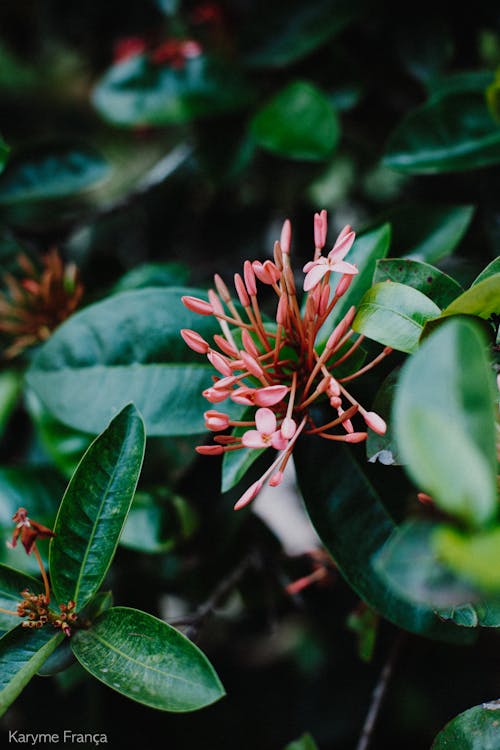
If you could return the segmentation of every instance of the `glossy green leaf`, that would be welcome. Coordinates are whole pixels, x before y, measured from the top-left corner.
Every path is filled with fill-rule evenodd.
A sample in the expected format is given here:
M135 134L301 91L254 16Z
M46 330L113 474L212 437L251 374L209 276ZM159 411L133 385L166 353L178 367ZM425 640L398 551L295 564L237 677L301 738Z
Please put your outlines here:
M439 528L437 524L429 521L408 521L393 532L391 536L377 555L376 567L389 586L397 591L399 595L409 600L437 609L466 604L478 596L474 588L456 575L451 568L442 562L436 554L433 544L434 533Z
M0 607L9 610L15 611L18 603L23 599L19 593L27 588L34 593L39 593L43 591L43 587L40 581L16 569L0 564ZM6 631L18 625L20 621L18 615L10 615L0 612L0 631Z
M467 290L453 301L442 311L441 316L445 317L453 315L473 315L486 319L490 317L492 313L500 313L500 273L495 273L477 281Z
M399 205L383 216L391 224L393 240L391 254L396 257L403 257L426 262L432 264L451 254L459 244L466 232L474 215L474 205L446 205L412 202L403 205Z
M43 447L58 469L69 479L77 467L85 451L89 446L93 437L87 433L79 431L69 427L53 417L33 391L27 388L26 397L28 409L37 431L38 436Z
M427 87L430 98L434 101L447 96L452 93L462 93L466 92L477 93L484 90L492 80L492 75L491 71L485 70L473 70L469 71L453 73L447 75L439 76L429 81Z
M178 286L188 281L189 271L186 266L180 263L148 263L137 266L122 276L113 289L114 293L149 287L161 287Z
M472 287L485 280L492 276L500 274L500 256L491 261L483 270L472 283Z
M325 342L335 326L353 305L357 307L366 292L371 287L377 261L385 257L388 253L391 239L391 228L389 224L384 224L357 237L351 250L345 260L358 266L359 272L354 278L348 290L338 301L328 319L328 326L324 325L320 335Z
M465 579L487 593L500 593L500 527L495 527L471 534L463 533L451 527L439 529L436 533L434 542L437 554L454 570Z
M207 341L220 329L212 316L201 316L186 310L181 301L181 295L204 296L202 291L186 288L170 287L141 289L114 295L77 313L59 327L34 357L26 380L48 409L56 418L75 429L94 434L101 432L111 418L127 403L134 402L145 419L148 436L194 434L205 432L203 414L208 406L201 392L212 384L213 368L202 355L196 354L188 348L179 333L181 328L196 329ZM242 410L224 405L224 410L236 415Z
M8 167L0 177L0 205L9 205L58 199L74 195L94 186L109 176L110 165L99 154L89 147L76 145L45 147L25 154L21 154L11 161Z
M156 493L137 492L135 496L120 539L120 545L146 553L155 553L166 552L173 549L178 545L190 538L198 526L198 519L194 510L186 500L179 496L164 490Z
M396 282L380 282L367 291L360 302L352 327L357 332L394 349L411 354L417 349L420 336L423 330L424 323L428 320L437 317L440 313L440 308L430 299L420 291Z
M285 67L303 58L325 43L357 17L362 9L363 3L343 0L310 0L305 4L299 0L287 3L285 24L283 13L283 6L278 3L270 3L265 7L265 12L256 14L258 21L255 29L249 29L251 49L246 59L249 65L257 67Z
M358 655L361 660L367 663L371 661L373 656L375 647L379 617L375 611L366 605L362 604L349 614L346 623L347 628L356 634Z
M140 415L132 404L124 408L112 421L108 427L88 448L69 484L61 503L54 528L56 536L50 542L50 571L53 590L59 602L75 601L80 610L98 590L110 565L133 498L143 460L145 440L144 425Z
M452 719L436 737L432 746L431 750L498 750L500 743L500 701L494 700L471 708Z
M332 153L340 134L337 116L329 100L322 91L310 83L303 81L294 81L281 90L274 98L255 114L251 123L251 132L258 145L277 154L296 159L319 160L327 157Z
M404 629L435 639L460 641L468 636L452 624L441 621L430 607L414 604L387 587L386 582L374 566L373 558L382 547L395 529L395 525L388 514L374 488L353 456L353 451L335 448L320 439L302 437L294 451L294 456L298 481L309 516L322 541L334 559L346 581L366 603L382 616Z
M76 661L69 642L68 638L65 638L49 656L36 673L40 676L52 676L61 672L73 665Z
M305 733L298 739L288 744L285 748L285 750L318 750L317 746L311 735L309 733Z
M372 410L383 418L387 427L386 432L382 435L376 433L372 430L368 430L368 436L366 442L366 454L369 462L373 463L378 462L384 465L396 465L400 463L398 453L398 449L394 433L392 421L392 405L397 387L400 369L396 368L383 381L376 395L372 405Z
M3 171L9 155L10 149L6 143L0 135L0 172Z
M10 370L6 370L0 373L0 438L6 427L8 421L18 401L21 389L22 379L18 373Z
M405 258L391 259L378 260L373 280L374 284L385 281L392 281L407 285L421 292L434 301L439 308L444 308L463 292L462 287L452 278L430 264Z
M452 93L442 98L432 99L406 117L390 138L384 160L384 165L400 171L411 173L434 173L460 171L494 165L500 161L500 128L488 110L483 91Z
M110 687L134 700L160 710L175 712L193 711L214 703L224 695L224 690L212 666L203 653L195 645L179 632L164 622L141 611L124 607L115 607L108 610L90 629L78 631L72 639L71 644L78 661L93 675Z
M199 117L237 110L248 103L252 95L248 85L234 66L229 66L204 54L185 59L183 65L178 67L154 63L147 56L140 54L128 58L113 65L93 89L92 100L101 117L114 124L124 126L158 126L185 123Z
M60 631L55 633L53 628L27 629L19 625L0 638L0 662L2 666L0 673L0 716L2 716L65 636Z
M487 598L483 600L475 601L474 604L466 604L451 608L438 610L439 616L447 620L450 620L463 627L476 627L479 625L483 627L496 628L500 628L500 600L496 594L493 598Z
M495 427L495 392L490 364L486 354L486 342L478 327L462 319L456 319L441 326L423 342L418 352L404 364L395 401L395 430L401 457L417 486L432 496L438 507L470 524L483 524L495 515L497 507Z

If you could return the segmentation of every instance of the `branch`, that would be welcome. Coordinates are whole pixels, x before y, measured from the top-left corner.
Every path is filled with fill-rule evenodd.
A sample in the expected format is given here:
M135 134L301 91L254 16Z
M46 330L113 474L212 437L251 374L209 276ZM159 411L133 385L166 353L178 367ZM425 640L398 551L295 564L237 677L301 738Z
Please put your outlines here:
M382 669L378 680L373 691L369 708L356 749L357 750L367 750L372 737L375 726L385 695L387 691L394 667L402 645L406 637L406 633L401 632L395 642Z
M184 634L192 640L196 639L200 631L208 619L214 612L217 607L222 604L231 591L235 588L249 568L255 564L254 556L250 554L242 560L234 570L226 577L220 581L206 601L200 605L194 613L169 620L169 624L175 627L184 626L189 626Z

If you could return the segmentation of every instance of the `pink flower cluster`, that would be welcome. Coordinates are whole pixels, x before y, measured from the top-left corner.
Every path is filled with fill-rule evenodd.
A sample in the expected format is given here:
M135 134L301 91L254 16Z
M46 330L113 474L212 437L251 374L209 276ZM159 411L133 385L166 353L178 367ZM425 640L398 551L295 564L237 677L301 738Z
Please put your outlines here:
M348 225L340 233L332 249L326 257L322 255L327 235L327 214L324 210L314 216L315 253L313 259L304 266L304 299L301 310L298 303L294 275L290 264L291 226L288 220L284 223L280 240L274 244L274 261L244 261L243 275L234 274L234 286L240 309L219 274L214 276L215 288L208 291L208 301L188 295L181 299L188 310L217 319L222 333L214 335L214 346L193 330L183 329L180 334L191 349L206 356L216 371L212 385L202 394L213 405L228 399L256 410L247 421L233 420L221 410L211 409L204 414L207 429L216 433L213 444L196 447L199 454L216 455L245 448L256 450L272 447L279 453L260 479L252 484L234 506L237 510L254 500L266 481L272 486L279 485L299 434L316 434L324 439L356 444L367 439L367 427L382 435L387 426L379 415L366 409L346 390L345 383L365 373L392 351L387 347L369 363L346 376L335 376L335 370L357 350L364 338L351 329L356 310L352 306L330 333L325 343L318 340L338 300L346 293L358 272L357 267L344 260L355 239L355 234ZM258 282L272 289L278 299L274 320L264 320L258 301ZM324 424L316 425L310 410L311 405L321 400L329 402L334 414ZM364 424L362 429L355 429L351 419L360 414ZM226 434L230 428L237 428L237 434Z

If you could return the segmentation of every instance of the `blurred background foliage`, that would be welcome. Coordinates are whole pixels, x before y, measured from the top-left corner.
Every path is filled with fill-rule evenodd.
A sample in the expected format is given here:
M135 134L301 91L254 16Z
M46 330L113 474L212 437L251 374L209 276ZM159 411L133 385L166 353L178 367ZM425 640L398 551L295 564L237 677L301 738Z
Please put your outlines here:
M4 0L0 7L0 155L0 268L19 277L19 253L35 261L55 246L66 263L78 266L84 287L83 306L122 290L188 284L205 287L216 270L230 278L246 258L268 258L284 217L293 219L296 267L310 258L313 212L327 207L335 231L350 222L357 233L390 223L390 256L426 261L449 273L465 288L500 252L500 80L500 15L494 3L479 0L471 7L444 2L395 7L359 0L182 2L178 0L148 0L141 3ZM360 608L359 599L334 571L323 583L290 597L284 586L312 570L307 550L291 555L281 539L254 513L233 515L227 498L220 495L220 466L196 459L194 438L150 437L140 487L111 575L115 600L169 617L195 611L246 552L251 560L238 588L200 632L198 641L216 666L229 695L219 704L194 716L161 715L124 700L99 684L87 682L76 665L58 675L49 691L44 680L34 680L3 721L3 729L107 731L112 747L153 747L159 737L171 748L209 747L278 750L308 731L322 750L347 750L355 745L374 683L398 632L392 625L374 620ZM374 748L428 748L440 728L454 715L499 693L496 632L483 632L471 648L409 636L400 653L393 681L372 742ZM31 352L3 365L0 374L0 524L8 536L12 512L23 504L38 521L51 525L66 482L91 438L56 421L32 392L21 395L21 377ZM386 475L379 463L370 470L387 495L406 484L402 473ZM2 561L18 567L24 563L1 546Z

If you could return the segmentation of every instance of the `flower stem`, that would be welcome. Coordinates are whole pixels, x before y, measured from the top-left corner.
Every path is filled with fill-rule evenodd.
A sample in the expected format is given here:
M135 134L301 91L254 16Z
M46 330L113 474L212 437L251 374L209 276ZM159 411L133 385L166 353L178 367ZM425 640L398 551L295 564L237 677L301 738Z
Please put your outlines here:
M32 548L40 568L41 573L44 584L45 590L45 594L47 605L50 601L50 589L48 580L46 572L38 549L35 542Z

